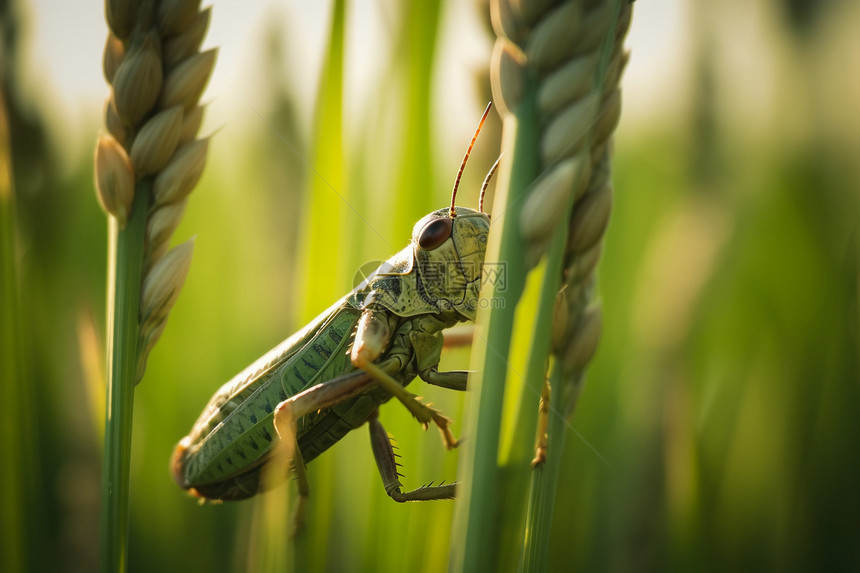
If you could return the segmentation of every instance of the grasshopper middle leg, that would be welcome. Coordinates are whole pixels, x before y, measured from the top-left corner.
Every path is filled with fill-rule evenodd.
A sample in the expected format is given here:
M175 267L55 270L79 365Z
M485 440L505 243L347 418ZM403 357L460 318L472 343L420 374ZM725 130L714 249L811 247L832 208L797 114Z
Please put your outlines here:
M429 384L454 390L463 391L467 390L467 379L469 372L460 370L444 371L440 372L435 368L431 368L421 373L420 377Z

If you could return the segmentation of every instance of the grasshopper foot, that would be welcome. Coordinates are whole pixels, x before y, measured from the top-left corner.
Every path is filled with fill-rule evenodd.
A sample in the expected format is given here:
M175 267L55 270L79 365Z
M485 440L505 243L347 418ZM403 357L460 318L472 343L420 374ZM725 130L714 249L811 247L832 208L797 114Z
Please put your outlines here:
M539 444L536 450L536 454L534 458L531 463L531 467L535 468L545 463L546 461L546 447Z
M455 438L449 428L452 421L436 410L433 410L433 421L437 426L442 434L443 442L448 450L456 448L460 445L461 441Z

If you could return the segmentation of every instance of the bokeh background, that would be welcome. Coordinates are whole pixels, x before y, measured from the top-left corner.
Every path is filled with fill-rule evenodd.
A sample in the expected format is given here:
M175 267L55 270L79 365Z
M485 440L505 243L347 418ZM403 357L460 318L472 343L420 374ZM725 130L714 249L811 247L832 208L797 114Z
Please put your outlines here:
M858 298L860 186L860 5L849 0L730 0L720 2L638 1L628 42L632 55L623 84L624 111L616 140L615 205L599 275L605 322L603 338L567 440L550 548L553 571L860 570L860 359ZM276 523L280 500L275 494L244 503L199 506L172 482L167 469L170 452L218 386L348 290L361 263L386 257L405 245L414 220L445 203L460 159L489 95L486 72L491 35L483 3L371 1L311 3L282 0L267 2L215 2L207 47L220 46L203 132L215 132L209 163L174 240L197 236L192 271L135 396L129 571L245 571L291 561L299 571L437 571L446 569L453 503L396 504L387 498L377 475L365 430L355 432L309 466L312 491L306 537L289 550ZM0 491L3 571L92 571L96 563L104 392L106 223L93 192L92 152L107 87L100 76L105 27L100 2L0 0L2 92L8 118L13 194L2 195L3 312ZM457 454L444 452L435 433L424 433L401 406L384 405L381 418L402 449L407 487L456 476ZM474 207L480 182L499 150L500 121L492 116L464 177L459 203ZM417 382L415 390L460 422L464 397ZM509 421L520 399L536 400L534 389L519 387L509 383ZM517 546L500 547L499 569L514 570ZM468 350L447 354L444 367L467 368ZM504 464L512 433L534 430L507 426L499 457Z

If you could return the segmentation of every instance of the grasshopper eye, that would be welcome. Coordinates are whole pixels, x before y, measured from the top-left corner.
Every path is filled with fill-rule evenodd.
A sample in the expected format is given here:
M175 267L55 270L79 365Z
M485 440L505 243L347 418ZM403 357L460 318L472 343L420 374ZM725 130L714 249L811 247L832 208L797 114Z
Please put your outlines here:
M422 229L419 234L418 245L425 250L433 250L437 248L447 240L451 236L453 225L453 220L449 218L445 217L428 222Z

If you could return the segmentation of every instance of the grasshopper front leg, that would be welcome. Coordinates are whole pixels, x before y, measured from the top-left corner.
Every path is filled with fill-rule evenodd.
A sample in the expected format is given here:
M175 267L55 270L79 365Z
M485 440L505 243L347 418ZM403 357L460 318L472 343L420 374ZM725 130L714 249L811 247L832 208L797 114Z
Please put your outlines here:
M351 352L351 360L354 365L373 376L383 388L403 403L425 428L432 422L440 429L445 444L448 449L456 448L459 443L449 429L450 420L437 410L419 401L416 395L409 392L374 362L388 345L391 339L393 326L390 322L390 316L387 312L365 309L358 324L354 343Z

